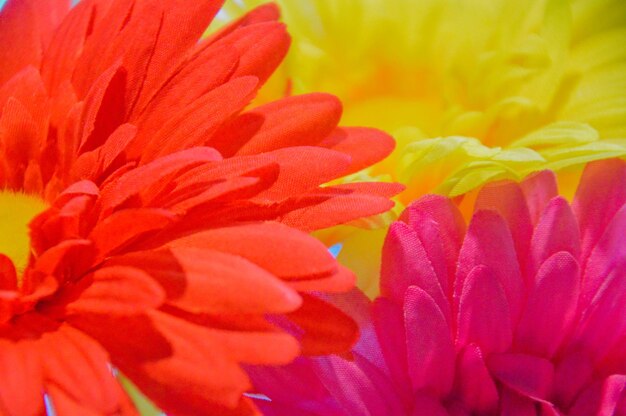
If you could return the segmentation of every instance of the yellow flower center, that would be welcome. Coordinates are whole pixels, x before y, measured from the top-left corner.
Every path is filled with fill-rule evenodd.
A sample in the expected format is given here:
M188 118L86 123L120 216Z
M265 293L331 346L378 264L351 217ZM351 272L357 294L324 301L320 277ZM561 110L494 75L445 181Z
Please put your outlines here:
M46 208L45 202L36 197L15 192L4 190L0 192L0 232L2 233L0 237L0 252L10 258L18 271L23 271L27 264L30 252L30 241L28 231L28 225L32 219Z

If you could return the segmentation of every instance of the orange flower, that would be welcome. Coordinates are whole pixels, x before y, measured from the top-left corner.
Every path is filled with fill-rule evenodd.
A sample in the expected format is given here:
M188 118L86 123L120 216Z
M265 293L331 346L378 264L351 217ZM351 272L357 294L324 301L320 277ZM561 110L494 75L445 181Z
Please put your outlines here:
M341 292L353 286L353 274L337 264L323 245L305 233L385 211L393 205L388 198L400 190L393 184L366 183L321 187L324 183L376 163L393 149L393 141L382 133L366 129L336 128L342 110L335 97L318 94L287 98L247 112L243 110L286 53L290 39L274 13L262 8L203 42L197 41L220 7L221 1L84 0L70 10L68 0L10 0L0 16L0 224L3 232L0 259L0 415L42 415L45 393L59 415L136 413L114 376L118 369L168 414L257 414L253 404L242 395L250 383L240 364L282 364L300 354L321 354L347 350L356 337L355 324L338 310L306 292ZM19 224L28 224L30 240Z

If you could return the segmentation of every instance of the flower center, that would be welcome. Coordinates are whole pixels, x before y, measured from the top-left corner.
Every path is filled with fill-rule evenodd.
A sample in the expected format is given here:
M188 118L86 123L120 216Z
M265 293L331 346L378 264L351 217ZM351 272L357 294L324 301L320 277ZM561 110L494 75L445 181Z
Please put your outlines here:
M5 190L1 190L0 195L0 252L10 258L19 272L23 271L28 261L30 250L30 241L28 231L28 225L32 219L46 208L46 204L39 198L32 196Z

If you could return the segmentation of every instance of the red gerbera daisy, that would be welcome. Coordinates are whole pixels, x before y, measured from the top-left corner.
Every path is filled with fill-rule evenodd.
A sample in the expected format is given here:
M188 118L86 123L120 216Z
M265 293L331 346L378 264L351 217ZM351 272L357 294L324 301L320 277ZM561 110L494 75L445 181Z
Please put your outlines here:
M387 210L392 204L387 198L399 190L395 185L365 183L320 188L321 184L374 163L390 152L393 140L374 130L336 128L342 108L334 97L317 94L289 98L249 111L242 111L285 54L290 41L272 6L259 9L211 38L198 42L222 1L84 0L70 10L69 0L13 0L6 5L0 16L0 205L2 240L10 240L0 259L0 415L43 415L46 394L59 415L106 415L135 413L113 374L118 369L169 414L252 414L257 411L242 394L250 384L240 364L282 364L303 353L326 353L347 350L355 337L355 326L343 313L305 292L347 290L354 283L352 274L337 264L321 243L304 233ZM21 222L30 226L30 241L23 230L10 228ZM289 325L290 335L278 329Z

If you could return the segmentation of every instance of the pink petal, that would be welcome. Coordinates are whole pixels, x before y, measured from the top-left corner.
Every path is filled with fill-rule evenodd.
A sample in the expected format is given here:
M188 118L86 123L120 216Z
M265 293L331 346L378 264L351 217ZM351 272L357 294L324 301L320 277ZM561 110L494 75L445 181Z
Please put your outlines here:
M492 354L488 359L488 365L492 375L501 382L521 394L534 399L547 399L551 391L554 375L554 369L550 361L530 355L522 354L505 353L503 354Z
M320 294L321 297L342 311L355 320L359 328L360 336L359 340L352 350L352 352L360 355L366 360L380 368L384 369L387 374L389 373L377 338L372 317L372 309L373 303L359 288L354 288L347 293L331 294Z
M427 292L416 286L407 289L404 307L406 331L407 355L408 369L414 390L418 391L424 389L432 392L439 397L444 397L450 392L454 378L454 370L455 352L449 325L437 304Z
M379 415L389 414L390 409L386 406L388 401L386 397L382 396L370 379L368 374L363 371L356 363L348 361L336 356L330 356L320 361L318 374L321 380L348 415Z
M537 224L541 215L549 201L558 195L557 184L555 174L551 171L546 170L530 175L522 181L520 185L524 194L531 218L532 224Z
M501 409L501 415L506 416L537 416L538 414L536 410L536 402L528 397L525 397L508 388L501 388L501 395L500 403Z
M488 278L498 282L503 290L509 307L511 323L516 322L521 311L524 290L524 286L511 234L504 220L499 215L492 211L477 211L473 217L459 255L458 267L454 290L455 298L458 302L469 274L479 265L483 265L489 268L490 274Z
M586 387L586 389L582 391L569 411L568 416L597 416L602 398L602 381L597 381ZM616 416L615 414L610 416Z
M280 367L274 366L250 366L246 369L255 387L254 391L268 396L272 401L257 403L266 415L271 416L295 415L336 416L345 416L345 412L340 407L320 379L316 371L317 367L311 359L299 358L287 366ZM310 413L302 411L305 404ZM289 388L285 389L286 384Z
M407 288L412 285L420 287L435 301L447 322L450 322L450 308L439 281L428 259L424 247L414 231L406 224L402 222L396 222L391 225L383 246L380 288L382 295L403 304Z
M610 376L604 381L601 400L597 415L600 416L604 416L623 415L626 410L626 375L620 374Z
M405 389L400 389L396 382L390 379L388 373L383 372L382 368L369 361L359 354L354 353L354 357L355 363L366 373L376 389L378 390L385 401L388 409L388 414L404 414L411 405L413 401L413 393Z
M583 174L573 203L574 212L579 220L582 240L582 256L586 258L602 235L605 228L619 209L626 203L626 162L618 159L612 159L588 164Z
M465 403L465 407L473 411L472 413L489 414L497 408L498 402L498 392L495 384L488 371L483 358L483 354L480 348L474 344L470 344L463 349L459 356L457 364L457 376L461 399Z
M569 407L580 391L585 385L589 384L594 372L594 368L593 364L588 356L582 352L578 351L573 353L568 353L556 364L553 395L554 401L561 404L565 407Z
M515 334L515 343L521 351L547 358L553 355L566 335L574 319L580 291L580 279L578 263L570 253L562 251L553 255L542 264L537 274L537 283L530 293Z
M392 379L397 380L401 386L410 386L411 384L408 373L407 360L407 346L405 334L404 316L401 306L383 297L379 297L374 302L372 308L372 317L377 337L380 343L380 347L391 375Z
M416 230L419 230L419 225L425 221L432 222L438 225L440 230L440 236L445 253L446 262L448 269L448 275L453 276L456 269L456 264L465 233L465 222L461 214L458 209L449 198L437 195L427 195L412 203L401 215L400 220L408 224ZM426 248L429 253L429 257L433 257L430 251L430 244L426 244Z
M603 285L606 285L612 271L621 266L626 256L626 246L623 239L626 232L626 204L617 212L587 259L584 275L581 297L581 311L589 306L600 293ZM617 277L622 278L623 274L613 275L613 278Z
M452 298L452 290L456 268L456 260L458 256L458 251L454 252L454 258L453 262L449 262L446 251L445 240L442 231L441 225L426 217L423 220L416 223L411 226L417 235L425 252L426 258L435 273L443 292L448 300ZM441 304L442 310L446 309L448 306Z
M578 224L568 203L563 197L556 197L550 201L542 214L533 234L531 245L531 258L528 271L528 278L532 281L533 277L543 262L554 254L560 251L568 252L575 258L579 258L580 254L580 240Z
M610 273L590 305L585 311L571 344L588 352L594 361L601 360L626 333L626 262L622 261Z
M413 411L412 416L422 416L426 415L431 416L449 416L449 414L445 408L442 405L439 400L428 395L424 394L418 394L415 398L413 404Z
M481 265L475 267L469 274L460 297L459 306L457 346L463 346L473 343L478 345L485 353L502 352L510 348L512 339L511 320L510 310L503 289L489 267Z
M485 210L492 210L497 212L506 222L513 238L518 260L522 270L524 270L527 259L531 236L533 229L530 216L525 197L519 184L509 181L488 184L479 191L475 206L474 211Z

